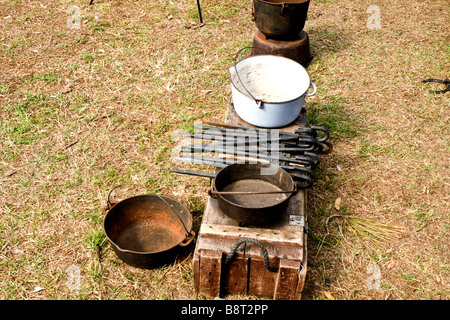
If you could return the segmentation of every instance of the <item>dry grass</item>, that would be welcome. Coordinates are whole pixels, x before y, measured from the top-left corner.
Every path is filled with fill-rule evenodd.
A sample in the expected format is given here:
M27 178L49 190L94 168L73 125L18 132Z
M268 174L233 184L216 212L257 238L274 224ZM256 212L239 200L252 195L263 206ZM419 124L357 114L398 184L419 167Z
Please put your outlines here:
M102 235L102 218L108 192L116 185L126 182L140 183L149 191L176 196L193 212L195 228L199 227L206 198L207 179L170 174L173 131L203 120L223 121L230 91L227 70L237 49L251 44L255 28L251 18L251 1L201 1L205 26L199 26L195 1L96 1L90 7L87 1L62 0L53 2L1 0L0 5L0 233L0 299L200 299L193 289L192 250L169 266L154 270L140 270L127 266L116 257ZM308 273L302 299L448 299L450 279L449 244L449 94L431 95L427 90L438 86L421 84L423 78L450 78L449 6L446 0L380 0L375 3L369 0L312 0L306 26L314 58L308 70L319 91L308 102L308 121L325 126L332 130L333 153L324 157L316 184L308 194L308 215L310 235L308 239ZM326 220L336 214L355 217L359 222L376 221L381 226L402 225L402 237L392 237L380 247L367 247L348 225L330 222L328 234ZM372 30L366 28L367 8L374 3L380 7L382 29ZM79 6L82 17L80 30L67 28L69 5ZM81 272L81 290L71 290L67 284L69 266L77 266ZM367 287L375 263L381 272L379 288ZM120 190L115 196L119 198L143 191ZM333 206L337 197L343 199L338 212ZM100 260L95 249L98 245L102 248Z

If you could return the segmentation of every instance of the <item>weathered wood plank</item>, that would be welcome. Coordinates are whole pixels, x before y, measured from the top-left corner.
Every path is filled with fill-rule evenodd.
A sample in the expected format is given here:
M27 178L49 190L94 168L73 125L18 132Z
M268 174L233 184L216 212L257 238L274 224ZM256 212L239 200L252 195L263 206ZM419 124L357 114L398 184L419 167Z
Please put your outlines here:
M255 238L260 241L265 241L271 243L272 245L289 246L294 246L301 247L303 243L303 232L299 231L291 231L257 228L250 228L235 226L209 224L203 223L200 228L199 234L206 237L228 239Z
M194 288L196 292L199 292L200 290L200 285L199 281L200 277L200 262L199 260L200 258L198 250L198 246L195 247L193 258L193 274Z
M299 300L301 297L301 295L305 284L307 271L307 234L305 234L304 237L304 246L303 256L301 262L301 266L299 274L299 279L296 293Z
M279 269L277 275L273 299L278 300L291 300L298 299L298 293L297 288L298 286L299 272L301 265L301 261L295 260L281 259L279 265Z
M263 241L262 243L265 247L269 256L279 259L282 258L289 259L302 260L304 249L302 246L294 247L296 246L277 246ZM229 239L211 238L200 236L197 244L200 254L202 249L209 250L221 251L224 255L228 255L228 254L239 239ZM242 245L237 249L237 254L245 255L245 257L252 258L262 257L261 248L255 244L247 243L246 245Z
M220 295L221 279L221 274L222 254L219 252L207 250L202 250L200 259L199 276L199 293L209 297L216 297Z
M259 296L265 296L272 297L274 293L275 285L277 276L277 272L271 272L266 269L264 265L264 260L260 258L261 259L255 258L250 259L250 265L249 280L248 293ZM276 268L278 263L274 262L272 258L269 258L269 264L271 268Z
M222 281L223 291L229 293L237 292L242 293L246 293L248 290L248 258L236 258L229 264L223 268L222 273Z

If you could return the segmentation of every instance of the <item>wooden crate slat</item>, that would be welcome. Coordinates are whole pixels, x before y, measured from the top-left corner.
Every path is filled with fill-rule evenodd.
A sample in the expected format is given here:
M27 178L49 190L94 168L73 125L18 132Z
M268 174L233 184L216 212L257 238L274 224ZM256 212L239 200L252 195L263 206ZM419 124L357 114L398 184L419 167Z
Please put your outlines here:
M255 238L262 242L266 241L274 245L297 246L301 245L303 242L303 232L297 231L290 231L256 228L248 228L236 226L202 224L200 230L199 234L206 237L229 239L251 238Z
M264 261L256 258L250 260L250 265L249 280L248 293L253 295L260 296L264 296L271 297L273 296L277 273L273 272L269 272L264 265ZM271 267L276 267L274 264L270 264Z
M199 293L207 296L214 297L219 296L220 292L221 282L221 273L222 255L220 252L208 250L203 250L200 258L199 277Z
M202 250L214 250L222 252L225 255L227 255L240 238L233 239L231 238L223 238L211 237L200 235L197 243L197 247L200 254L201 254ZM264 241L260 241L266 249L270 257L278 258L283 258L299 260L303 259L303 254L304 250L303 245L299 244L296 246L281 246L270 243L263 240ZM259 246L248 242L244 247L243 243L236 252L244 254L244 249L245 247L245 256L251 258L262 257L262 253Z
M223 282L222 286L224 292L239 292L244 293L248 291L248 275L249 271L248 268L249 262L247 258L238 257L233 260L230 264L223 269Z
M276 300L290 300L298 298L298 293L297 289L299 277L299 271L301 266L301 262L296 260L281 259L279 265L279 270L277 276L275 287L274 298Z

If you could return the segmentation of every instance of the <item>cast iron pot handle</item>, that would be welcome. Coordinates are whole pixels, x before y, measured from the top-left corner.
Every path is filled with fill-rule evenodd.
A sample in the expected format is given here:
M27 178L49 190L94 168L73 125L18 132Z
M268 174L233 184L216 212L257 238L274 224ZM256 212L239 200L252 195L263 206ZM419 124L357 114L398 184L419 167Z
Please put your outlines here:
M225 260L225 264L226 264L230 263L234 256L239 246L244 243L247 242L253 243L257 245L261 248L263 254L264 260L264 265L266 269L270 272L276 272L279 270L276 268L271 268L269 265L269 260L268 253L266 249L262 243L256 239L252 238L240 238L242 239L238 240L231 250L229 254L227 256Z
M107 204L106 211L109 211L112 207L112 206L116 204L117 202L112 203L110 198L112 193L115 189L116 189L125 185L132 185L137 186L142 188L146 188L142 185L137 183L124 183L117 185L110 190L108 194L107 200Z
M184 247L188 246L192 241L195 238L196 234L192 229L189 234L186 237L180 244L179 242L179 246Z
M314 87L313 88L313 92L311 93L306 93L305 95L306 97L310 97L315 95L317 91L317 89L314 83L312 82L310 82L310 86Z

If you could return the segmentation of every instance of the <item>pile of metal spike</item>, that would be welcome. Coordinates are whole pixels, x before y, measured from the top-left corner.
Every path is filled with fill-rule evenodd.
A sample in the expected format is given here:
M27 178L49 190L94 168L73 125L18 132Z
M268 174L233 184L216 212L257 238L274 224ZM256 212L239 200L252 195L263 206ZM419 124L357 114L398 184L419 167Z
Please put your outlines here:
M312 186L314 178L314 171L321 161L320 154L325 154L332 151L332 144L329 140L329 133L326 128L318 126L300 126L293 132L287 132L276 129L264 129L252 127L232 125L215 122L204 122L206 124L194 125L194 133L185 133L184 137L190 139L191 143L179 146L179 155L172 159L178 162L209 165L220 168L237 163L256 163L277 165L287 171L296 182L299 189L306 189ZM178 173L196 173L192 171L171 170Z

